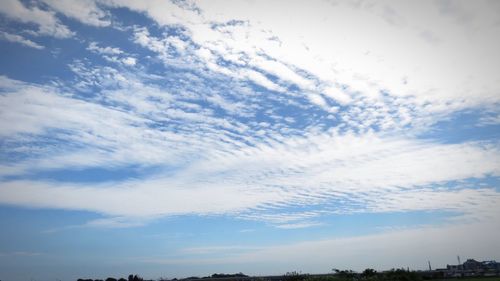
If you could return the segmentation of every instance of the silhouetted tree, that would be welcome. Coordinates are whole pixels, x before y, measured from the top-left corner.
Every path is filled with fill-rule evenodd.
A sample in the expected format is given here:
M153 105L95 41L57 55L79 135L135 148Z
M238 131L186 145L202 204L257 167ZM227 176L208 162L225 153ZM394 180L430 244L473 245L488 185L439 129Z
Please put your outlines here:
M212 276L206 277L202 277L205 278L226 278L243 277L248 277L248 276L240 272L239 273L231 274L217 273L210 275Z
M367 278L365 279L371 278L377 275L377 271L373 269L369 268L365 269L362 273L362 277Z
M305 274L298 273L297 271L292 271L294 272L287 272L284 276L284 280L287 281L302 281L306 280L308 276Z
M384 275L384 279L388 281L421 281L422 279L420 275L413 271L409 271L404 269L392 269L392 270L385 273Z
M115 278L109 277L105 280L108 281L117 281L117 279Z
M336 276L336 277L342 281L351 281L359 279L359 275L355 272L351 270L342 270L334 269Z

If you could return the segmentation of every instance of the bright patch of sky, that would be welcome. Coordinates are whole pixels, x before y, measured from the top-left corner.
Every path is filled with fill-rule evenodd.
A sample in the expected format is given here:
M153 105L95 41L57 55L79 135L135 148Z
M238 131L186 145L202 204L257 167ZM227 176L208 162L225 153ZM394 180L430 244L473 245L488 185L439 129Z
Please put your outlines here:
M206 275L218 272L243 272L249 274L282 274L287 271L328 272L333 268L425 268L429 259L438 266L454 262L455 256L500 260L500 246L489 242L500 235L500 55L500 3L492 1L216 1L130 1L126 0L38 1L7 0L0 3L0 220L5 229L0 234L0 276L2 280L101 278L138 273L147 278ZM387 255L372 255L383 248Z

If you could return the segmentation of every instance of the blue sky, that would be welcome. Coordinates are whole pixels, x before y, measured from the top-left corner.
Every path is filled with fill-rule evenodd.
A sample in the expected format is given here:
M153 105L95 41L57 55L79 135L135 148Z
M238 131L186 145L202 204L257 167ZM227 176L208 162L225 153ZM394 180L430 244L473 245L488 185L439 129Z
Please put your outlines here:
M426 268L428 259L437 267L455 262L455 256L500 260L500 245L493 243L500 235L500 68L500 4L489 1L360 1L134 1L130 0L34 1L5 0L0 3L0 255L0 280L41 280L119 277L135 272L146 278L200 276L216 273L282 274L288 271L330 272L332 268L383 269L395 267Z

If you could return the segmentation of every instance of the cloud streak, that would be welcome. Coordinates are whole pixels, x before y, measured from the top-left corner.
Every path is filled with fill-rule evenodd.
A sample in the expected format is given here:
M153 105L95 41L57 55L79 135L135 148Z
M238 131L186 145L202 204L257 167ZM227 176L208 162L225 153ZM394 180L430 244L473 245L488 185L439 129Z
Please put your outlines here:
M6 41L17 43L21 44L22 45L36 49L44 49L44 46L37 44L37 43L25 38L22 36L14 34L12 34L4 32L0 32L0 38Z

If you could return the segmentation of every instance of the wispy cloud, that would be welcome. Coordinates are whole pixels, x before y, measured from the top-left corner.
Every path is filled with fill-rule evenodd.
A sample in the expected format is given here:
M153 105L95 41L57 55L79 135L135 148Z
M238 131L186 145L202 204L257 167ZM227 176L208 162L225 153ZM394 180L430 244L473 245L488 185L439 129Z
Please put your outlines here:
M50 0L44 0L42 1L48 5L56 11L68 17L73 18L85 24L92 26L103 27L111 25L111 19L110 13L104 10L100 9L97 2L93 0L85 0L76 2L68 0L56 0L58 1Z
M260 249L260 247L256 247L234 246L206 246L204 247L198 247L184 248L180 250L181 253L189 255L210 255L224 253L237 254L243 252L254 251Z
M62 24L56 16L54 12L40 8L36 4L30 3L32 5L28 6L17 0L8 0L3 2L0 8L0 13L13 20L18 22L35 24L38 28L36 31L30 30L33 35L43 35L52 36L58 38L66 38L71 37L75 34L66 25Z
M354 270L362 270L369 267L379 270L395 267L405 267L413 264L415 269L427 269L427 262L432 256L432 264L442 266L453 260L458 252L466 256L495 256L498 246L490 244L479 244L468 243L470 237L476 237L484 241L492 241L495 232L491 226L478 224L456 226L449 225L445 227L425 227L402 230L390 231L375 234L353 237L328 239L316 241L308 241L297 243L266 247L228 257L214 258L205 258L200 255L187 255L182 258L171 259L166 257L146 258L140 260L143 262L165 264L189 264L198 266L203 264L216 265L230 264L234 266L241 264L248 264L250 269L258 266L261 270L249 274L279 274L293 268L307 272L330 272L333 268L350 268ZM384 253L383 259L376 255L366 253ZM268 267L264 265L271 262L274 266ZM484 228L490 230L485 232Z
M100 55L105 59L110 62L119 63L123 64L127 66L135 66L137 62L137 59L124 52L120 48L116 47L109 47L111 46L102 47L96 42L90 42L87 50Z
M286 229L296 229L314 227L323 225L323 223L317 222L303 222L301 223L294 223L284 224L280 224L276 226L277 228Z
M76 35L57 18L61 14L89 26L107 28L112 26L111 8L124 8L143 14L158 25L147 27L138 25L118 30L139 53L129 53L126 48L106 42L86 42L86 50L105 59L104 65L81 57L71 60L68 66L74 76L66 82L38 84L0 77L0 133L13 160L1 162L1 173L5 178L0 187L1 202L5 204L94 211L110 217L88 224L125 226L157 217L181 214L230 214L243 219L262 220L282 229L316 226L318 217L326 213L384 212L419 210L451 210L478 220L487 219L485 208L495 208L499 193L492 187L464 188L456 181L479 180L500 175L500 152L496 140L447 143L439 139L422 139L421 135L441 121L459 112L485 110L489 117L480 116L480 120L491 120L499 103L496 65L498 44L492 35L498 33L498 26L488 25L496 16L473 8L465 21L455 22L460 13L453 9L443 9L430 2L410 8L398 3L362 4L315 2L305 8L297 2L290 4L289 13L276 16L280 4L257 1L251 5L245 2L182 5L166 1L155 3L116 1L91 1L73 11L69 2L46 1L45 5L8 1L1 11L11 21L36 24L35 34L66 38ZM125 169L130 166L157 167L159 172L142 178L101 182L96 184L27 179L27 175L47 171L90 168ZM361 18L368 28L364 36L352 36ZM3 33L5 38L40 48L33 42ZM294 206L307 206L312 210L296 213L286 210ZM426 13L429 22L414 17L413 9ZM488 26L472 34L473 26ZM132 202L134 208L122 205L123 201Z
M34 257L38 256L43 255L42 253L38 252L32 252L20 251L17 251L13 252L0 252L0 257Z
M0 31L0 39L12 42L18 43L25 46L37 49L44 49L44 46L38 44L22 36L15 34L11 34L6 32Z

